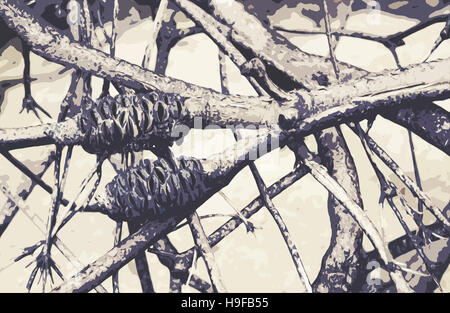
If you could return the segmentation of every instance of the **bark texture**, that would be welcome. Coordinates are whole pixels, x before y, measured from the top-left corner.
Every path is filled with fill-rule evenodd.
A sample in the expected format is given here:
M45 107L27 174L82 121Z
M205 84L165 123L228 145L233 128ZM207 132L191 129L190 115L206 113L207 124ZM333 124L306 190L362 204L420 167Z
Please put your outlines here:
M321 270L313 284L314 292L348 292L355 291L354 286L358 278L358 274L361 264L362 241L363 233L360 227L347 210L332 194L329 194L328 203L328 209L332 231L330 245L323 258ZM362 207L362 202L359 189L359 182L358 177L354 163L344 138L341 132L333 128L322 132L316 138L318 142L319 153L322 163L327 169L330 175L344 187L353 201Z

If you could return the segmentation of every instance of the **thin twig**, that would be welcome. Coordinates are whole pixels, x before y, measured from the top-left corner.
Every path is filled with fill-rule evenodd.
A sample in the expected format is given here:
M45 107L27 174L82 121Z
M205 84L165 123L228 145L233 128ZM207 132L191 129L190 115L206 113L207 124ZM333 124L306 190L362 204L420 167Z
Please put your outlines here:
M42 178L42 174L38 175L34 174L29 168L17 159L8 151L0 151L1 154L24 174L29 178L31 179L33 183L38 185L43 188L46 192L52 194L53 190L51 186L44 182ZM61 203L65 206L69 203L68 200L61 197Z
M114 241L114 246L117 246L120 241L121 241L122 231L122 222L117 222L116 225ZM118 293L120 292L119 287L119 273L118 271L112 275L113 293Z
M53 188L52 199L52 203L49 209L47 224L46 226L47 230L44 247L42 252L44 258L50 258L51 249L52 245L52 232L56 222L56 219L59 207L61 189L60 178L60 170L63 146L56 146L56 154L55 158L54 171L55 187ZM43 292L45 292L46 283L48 271L51 271L51 268L47 268L44 264L41 269L41 274L43 271ZM30 290L33 279L33 273L31 278L30 276L28 291ZM35 267L38 268L38 265Z
M223 281L212 250L209 244L207 237L203 228L198 215L195 211L188 219L189 224L193 237L195 244L204 260L214 291L222 293L226 292L226 289L223 283Z
M13 204L9 205L7 204L0 212L0 238L6 230L14 218L18 211L19 207ZM10 153L6 151L2 151L2 154L15 165L25 173L29 169L19 161L13 157ZM41 172L37 175L32 175L38 180L42 180L42 177L53 162L54 158L53 154L51 152L47 162L43 162L43 168ZM36 185L33 179L28 189L24 189L19 195L23 200L26 200L33 190ZM52 190L50 186L50 194ZM11 160L8 158L11 157Z
M416 237L409 228L398 209L393 200L393 197L396 195L400 197L402 203L406 206L406 200L398 193L398 189L391 181L387 180L378 167L374 161L372 155L371 151L367 144L367 140L361 127L358 124L357 130L367 156L375 172L380 184L381 190L381 195L380 199L381 205L384 201L385 198L393 210L402 227L405 231L418 254L422 259L428 272L433 278L434 282L442 292L442 288L439 283L432 270L433 263L428 258L425 254ZM402 270L406 270L403 267Z
M337 80L339 81L339 69L337 65L333 42L333 39L331 33L331 26L329 13L328 11L327 0L323 0L324 18L325 29L329 48L330 57L334 72Z
M411 153L411 155L413 163L414 175L416 184L419 190L423 191L420 175L417 162L415 148L413 140L412 131L408 129L408 136ZM417 204L419 213L423 213L423 205L422 201L419 200ZM427 242L429 240L428 236L424 233L422 233ZM420 218L420 219L419 223L423 224L423 214Z
M412 292L412 290L409 286L399 270L393 265L393 258L386 244L380 236L376 228L365 212L346 192L327 172L326 168L313 160L313 156L308 150L305 145L300 145L299 149L293 149L298 151L299 155L302 159L303 164L310 170L311 175L331 193L340 203L346 207L349 212L357 222L370 240L374 247L379 251L381 259L390 268L389 271L390 276L395 284L398 292Z
M312 293L312 287L306 271L297 248L288 230L288 229L279 212L276 208L271 199L268 195L266 186L254 163L250 163L249 167L252 173L256 183L258 187L259 192L263 200L266 207L269 211L277 225L283 237L300 278L300 279L308 293Z
M365 141L370 149L387 165L410 190L414 196L418 198L433 215L448 229L450 229L450 224L447 218L443 215L441 210L434 205L431 200L416 184L412 179L407 176L399 166L378 144L371 138L366 134L364 134ZM353 131L358 135L358 130L350 125Z
M112 30L110 46L110 53L111 57L115 57L116 45L117 38L118 34L118 27L117 27L119 7L119 2L118 0L114 0L113 9L112 26Z
M149 40L145 50L145 53L142 62L142 67L148 69L150 65L150 62L151 54L153 50L153 46L155 45L156 39L160 30L168 4L168 0L161 0L157 12L155 19L153 22L153 28L149 35Z
M312 287L301 259L300 255L294 242L291 237L286 225L267 192L267 188L254 162L250 162L249 166L259 191L260 195L264 202L264 204L269 211L278 227L284 239L302 283L308 293L312 293ZM222 86L222 91L225 95L228 91L226 69L225 63L220 63L220 71ZM256 82L254 83L258 86L255 89L259 95L265 95L268 93ZM282 95L278 93L278 88L271 88L268 83L265 88L269 88L272 93L277 94L280 98ZM236 142L240 136L239 130L238 131L233 132ZM245 217L242 214L238 214L241 218L246 223Z
M15 207L22 212L43 235L47 232L44 230L45 226L44 222L39 215L31 211L27 205L26 206L23 200L12 195L12 193L8 190L6 186L2 185L1 184L0 188L2 192L7 198L11 205ZM69 248L55 235L54 240L56 247L67 260L71 264L76 267L80 264L82 264ZM103 293L107 292L105 288L100 284L94 289L98 292Z

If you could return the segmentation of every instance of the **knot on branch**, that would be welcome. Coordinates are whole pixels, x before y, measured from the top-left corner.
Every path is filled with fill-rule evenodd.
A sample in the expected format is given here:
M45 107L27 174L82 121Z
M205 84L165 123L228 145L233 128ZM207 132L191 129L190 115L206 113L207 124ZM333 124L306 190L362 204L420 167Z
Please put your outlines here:
M117 221L127 221L139 219L155 219L162 216L169 211L171 215L178 215L174 210L192 204L199 199L199 197L205 193L206 189L205 183L206 175L199 160L192 158L181 158L170 163L163 159L159 159L153 162L147 159L142 161L135 167L131 167L124 171L119 171L118 175L106 186L106 190L109 197L111 205L106 213L113 219Z
M93 107L83 111L78 121L81 130L84 136L82 143L83 148L89 153L100 154L122 152L126 152L130 150L141 142L150 140L153 144L157 145L163 141L165 145L169 145L179 138L175 138L173 130L180 119L186 115L184 106L180 97L172 97L167 94L158 95L155 91L147 94L121 95L114 97L108 96L98 99Z

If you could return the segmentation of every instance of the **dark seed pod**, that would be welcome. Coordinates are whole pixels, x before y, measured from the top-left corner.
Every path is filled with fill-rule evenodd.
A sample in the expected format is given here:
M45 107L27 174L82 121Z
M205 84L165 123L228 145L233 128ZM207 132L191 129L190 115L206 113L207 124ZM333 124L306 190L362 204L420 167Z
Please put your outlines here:
M80 129L83 134L82 146L88 153L103 154L110 154L120 152L124 153L134 149L139 149L139 143L150 138L160 138L167 145L180 138L172 138L172 131L178 121L185 116L185 110L180 97L175 97L165 94L161 96L154 92L146 94L126 95L117 95L116 97L106 96L100 99L88 109L84 110L81 114L78 121Z
M205 185L206 175L199 161L190 158L186 159L182 158L177 162L175 162L175 167L171 166L164 159L160 159L153 162L146 160L141 161L138 165L119 172L117 176L106 186L107 192L111 199L111 207L107 214L113 219L117 221L128 221L134 219L148 220L157 218L168 212L181 209L187 204L196 201L207 189Z

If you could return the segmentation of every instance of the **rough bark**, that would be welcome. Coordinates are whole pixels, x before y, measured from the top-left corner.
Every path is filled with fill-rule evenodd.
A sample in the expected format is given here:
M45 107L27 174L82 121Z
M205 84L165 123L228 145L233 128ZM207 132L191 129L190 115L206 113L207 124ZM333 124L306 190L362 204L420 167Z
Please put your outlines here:
M137 90L154 89L167 93L179 94L189 98L189 102L195 103L200 101L204 105L206 100L210 106L214 106L214 102L219 103L235 97L233 96L225 97L221 94L210 89L197 86L183 81L162 76L136 65L120 59L110 57L102 51L91 49L72 41L52 27L47 25L45 26L31 15L25 7L18 5L16 1L1 0L0 5L0 16L9 27L15 30L22 39L29 44L33 52L51 61L70 67L77 67L84 71L116 82ZM253 97L246 97L244 102L253 106L255 101L259 103L260 99ZM242 102L242 97L238 97L239 102Z
M413 95L409 94L407 95L400 90L400 96L398 90L391 89L386 93L382 92L382 96L380 98L380 94L371 90L366 94L364 94L361 103L361 97L352 98L351 100L346 99L343 101L355 104L370 103L374 103L378 104L383 103L383 104L388 103L393 103L402 100L406 99L411 100L411 98L416 100L424 95L430 96L435 99L437 99L443 96L442 94L448 87L448 80L436 88L436 84L433 83L429 84L425 83L425 87L422 83L416 84L411 84L407 86L412 89L417 89L418 85L420 89L418 93L414 93ZM296 63L290 60L280 64L270 63L274 61L271 56L263 55L262 58L271 65L275 65L279 67L290 76L294 75L294 76L290 78L299 83L300 80L298 76L295 76L289 67L289 63ZM340 121L344 120L350 116L349 114L338 115L343 113L341 111L337 116L331 111L325 111L330 109L327 106L324 112L331 113L331 121L329 115L324 119L331 123L336 123L336 121ZM313 73L312 77L311 86L314 86L318 82L321 84L326 84L328 83L327 79L329 75L322 76L317 80ZM447 154L448 146L446 142L442 145L441 137L437 137L429 136L428 140L437 141L442 147ZM269 36L268 44L268 48L269 47L277 45L281 46L283 45L282 40L277 43L277 42L273 40L273 36ZM340 140L338 136L334 135L333 141L335 141L338 148L346 149L345 143L336 143ZM323 60L314 59L316 63L319 64L319 68L322 65ZM321 120L319 124L324 128L327 124ZM304 121L298 121L301 125L307 125L308 122L305 124ZM304 96L301 98L307 98L311 99L311 95L307 95L306 97ZM333 168L333 164L330 163L329 170ZM311 101L311 107L314 107L314 101ZM335 162L343 159L335 158L334 157ZM330 151L324 151L323 154L326 155ZM417 131L423 131L419 126ZM302 132L306 133L302 128L300 132L301 135ZM214 117L220 120L223 118L221 117ZM334 167L338 167L339 164L334 164ZM311 73L307 71L306 75L310 75ZM44 142L46 141L41 138L38 139ZM350 111L344 110L347 114ZM310 132L314 132L318 129L315 129ZM323 145L322 148L326 148L326 145ZM339 174L336 174L336 177L339 178ZM362 113L358 109L358 114ZM261 32L262 35L266 35L265 33ZM302 61L304 61L303 58L306 56L302 56ZM307 66L303 64L298 66ZM239 33L238 35L233 37L239 37ZM339 106L339 110L343 109ZM279 53L276 49L273 50ZM307 80L308 84L311 81ZM421 114L421 111L416 114ZM267 50L266 48L261 50ZM334 254L331 251L330 254ZM447 84L447 87L444 85ZM447 94L443 95L446 96ZM1 6L0 9L1 12ZM342 105L342 103L339 104Z
M294 124L289 133L304 136L344 122L361 120L368 116L394 108L401 102L405 105L418 105L420 100L433 99L443 99L449 95L448 85L450 81L450 59L445 59L424 64L412 66L402 71L398 70L386 71L377 76L348 83L333 86L325 90L316 90L309 92L297 92L298 102L294 101L285 103L280 107L277 102L268 97L249 97L220 95L222 101L217 98L213 101L202 99L197 102L193 102L188 99L184 101L185 106L188 113L184 121L191 127L194 123L194 117L202 117L206 125L213 124L224 127L228 125L264 125L275 126L278 122L281 115ZM17 129L0 129L0 146L6 146L10 149L54 143L63 144L79 144L83 137L76 119L71 119L57 124L47 124ZM442 144L442 135L427 137L434 145L446 149L448 143Z
M314 292L348 292L355 291L353 286L357 280L360 265L363 232L356 222L341 203L330 193L328 200L328 209L332 231L330 243L329 247L323 257L321 270L313 284ZM358 177L353 159L349 151L343 135L335 129L329 129L316 136L318 143L319 153L322 163L327 169L329 174L345 188L352 200L362 207L362 201L360 195Z
M185 82L157 75L136 65L131 64L125 61L112 58L100 51L87 48L71 41L49 26L44 27L28 13L13 2L0 1L0 14L10 27L14 27L19 34L31 47L33 51L50 60L69 66L76 66L83 70L108 79L139 89L145 86L170 93L176 93L186 97L185 105L189 106L192 116L205 116L208 121L219 125L230 124L259 124L263 121L268 124L272 123L279 118L278 103L267 97L256 97L226 96L208 89L185 83ZM359 80L355 83L344 84L337 90L332 89L314 92L323 92L324 99L315 94L299 93L298 99L292 103L284 103L283 112L286 117L298 116L298 106L306 107L306 116L312 106L322 111L326 108L334 108L326 126L338 122L343 118L351 118L352 113L350 108L355 109L356 103L360 106L371 103L377 105L391 104L411 98L419 99L429 97L434 100L447 96L449 78L447 61L440 61L433 64L441 66L435 66L431 63L411 68L408 75L394 71L383 73L386 77L378 76ZM417 75L418 71L426 71L429 75ZM363 94L357 92L356 88L362 88ZM340 96L328 98L336 92ZM354 99L345 95L352 95L358 97ZM336 111L336 105L342 107ZM392 88L386 92L388 86ZM347 101L354 101L350 105ZM304 118L304 114L299 114Z
M268 65L269 73L273 80L279 82L286 89L291 89L303 86L309 89L313 89L318 84L324 86L328 85L333 79L334 75L333 68L330 60L322 57L306 53L302 51L287 39L265 25L255 16L246 12L244 4L238 1L202 0L193 1L209 11L219 20L232 27L228 30L228 35L233 43L244 51L249 51L263 61ZM354 71L354 67L341 62L340 64L343 80L361 77L368 73L364 71ZM279 75L287 76L290 78L282 82Z
M282 37L277 35L262 24L257 18L245 12L244 5L237 2L225 3L213 0L207 3L215 16L232 26L233 36L230 35L231 30L222 26L220 30L228 35L234 43L245 47L255 55L268 63L283 71L295 81L304 83L305 79L312 87L321 81L310 81L311 73L304 71L291 71L292 65L292 58L287 63L283 57L280 62L279 54L297 57L296 61L306 61L305 53L299 53L299 50ZM317 288L321 281L326 282L328 287L333 286L334 291L347 291L356 277L358 264L349 270L349 278L346 284L342 269L347 267L346 260L336 260L336 255L346 255L336 250L348 249L353 257L354 263L358 263L361 247L362 234L353 220L342 209L338 202L330 200L329 207L333 230L339 231L343 227L341 235L353 237L342 239L333 231L333 238L329 249L324 257L322 270L316 282L316 290L328 291L329 288L321 286ZM355 167L344 141L335 131L329 130L319 136L319 148L323 156L328 156L325 160L332 174L334 168L341 169L342 174L336 171L334 177L348 190L356 192L356 200L360 202L359 191ZM330 263L334 263L334 270L340 273L344 279L333 279L333 274L329 272ZM329 79L333 76L333 66L327 66L328 70L322 78ZM356 177L355 181L346 182L345 177ZM306 66L316 74L314 67ZM207 1L197 1L205 6ZM320 139L328 136L328 142ZM343 153L343 157L338 155L338 150ZM278 57L269 54L274 51ZM328 143L335 141L334 147ZM336 75L337 68L333 62ZM279 50L273 48L276 44ZM347 71L349 67L343 66ZM308 63L313 63L310 58ZM323 61L317 60L322 65ZM177 0L179 4L183 0ZM225 47L225 43L220 46ZM344 80L350 78L346 76ZM343 159L347 158L346 163Z
M228 25L233 25L234 32L232 36L233 42L250 50L258 57L266 62L269 66L273 66L288 75L294 81L303 85L308 88L313 88L319 85L328 85L328 81L333 79L337 65L322 58L308 55L300 50L286 39L264 25L255 17L245 12L244 5L237 2L225 5L220 2L210 1L209 3L216 17L222 18ZM330 195L329 210L333 232L330 246L324 257L322 269L314 285L314 291L348 291L355 280L356 276L361 245L362 233L353 218L344 212L344 207ZM355 201L360 203L359 186L355 166L345 143L344 138L337 133L336 129L329 129L317 135L319 148L330 173L353 196ZM349 78L349 73L356 74L348 66L341 64L344 80ZM347 274L343 272L343 268L350 268ZM353 180L347 181L346 177L353 177Z

